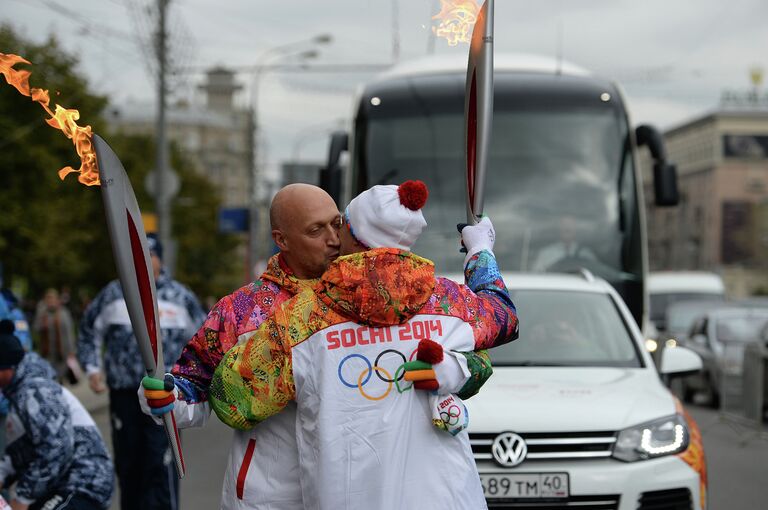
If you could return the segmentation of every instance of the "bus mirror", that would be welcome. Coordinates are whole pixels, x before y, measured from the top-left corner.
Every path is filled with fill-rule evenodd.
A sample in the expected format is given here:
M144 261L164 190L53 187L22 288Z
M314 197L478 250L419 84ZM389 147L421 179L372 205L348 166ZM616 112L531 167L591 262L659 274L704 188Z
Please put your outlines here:
M654 182L655 204L662 207L675 206L679 203L679 194L677 184L677 173L675 165L664 162L658 162L654 164Z
M329 193L339 207L341 206L341 193L342 173L340 163L341 154L348 150L348 134L343 131L337 131L332 134L330 144L326 167L320 169L320 187Z
M676 167L668 162L666 151L662 135L654 126L648 125L640 125L635 130L637 146L647 146L654 162L653 166L654 180L655 204L658 206L674 206L678 204L679 198Z

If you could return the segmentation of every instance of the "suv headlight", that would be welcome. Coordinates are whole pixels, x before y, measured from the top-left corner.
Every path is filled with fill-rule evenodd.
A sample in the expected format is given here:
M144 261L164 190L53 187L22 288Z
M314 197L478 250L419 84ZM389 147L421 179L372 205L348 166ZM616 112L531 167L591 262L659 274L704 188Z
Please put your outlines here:
M629 428L620 432L613 451L613 457L623 461L630 462L649 459L667 455L677 454L687 449L689 442L689 434L687 422L681 415L674 415Z

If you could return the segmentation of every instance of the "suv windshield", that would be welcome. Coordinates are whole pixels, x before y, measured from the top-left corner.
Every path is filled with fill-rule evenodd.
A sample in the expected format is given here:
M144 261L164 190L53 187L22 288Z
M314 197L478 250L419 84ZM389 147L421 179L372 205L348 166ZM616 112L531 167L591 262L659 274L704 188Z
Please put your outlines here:
M666 329L672 331L679 331L679 329L672 329L681 327L680 321L684 322L688 320L688 317L677 319L673 327L671 315L668 315L671 306L682 301L709 301L720 302L725 300L724 294L714 293L680 292L672 293L658 293L654 292L650 294L650 318L657 326L661 330Z
M608 295L588 292L553 290L518 290L511 293L521 320L519 339L511 343L489 350L493 365L498 366L589 366L612 367L643 367L630 333L618 310Z
M673 334L687 334L696 319L704 314L709 310L722 307L723 297L719 299L713 299L701 301L682 301L672 304L667 311L666 331Z

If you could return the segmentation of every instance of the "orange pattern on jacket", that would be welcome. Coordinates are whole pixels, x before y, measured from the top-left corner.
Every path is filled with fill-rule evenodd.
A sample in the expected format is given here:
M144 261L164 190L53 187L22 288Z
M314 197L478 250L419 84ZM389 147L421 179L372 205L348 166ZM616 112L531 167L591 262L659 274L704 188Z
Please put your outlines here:
M677 412L685 417L688 426L690 438L688 448L677 456L687 463L691 468L699 474L700 484L700 492L701 508L706 509L707 484L708 486L706 462L703 444L702 435L696 422L689 414L677 398L675 398L675 404Z
M485 289L476 294L467 287L442 278L435 278L432 262L405 251L389 248L380 248L336 259L314 288L304 290L278 308L250 339L229 351L217 369L211 385L211 405L221 420L234 428L248 429L283 409L295 396L291 349L325 327L350 321L372 326L389 326L403 323L418 313L445 315L460 318L472 328L476 348L486 348L502 344L517 338L518 328L515 310L502 281L493 279L498 273L491 252L482 252L474 258L479 273L492 266Z

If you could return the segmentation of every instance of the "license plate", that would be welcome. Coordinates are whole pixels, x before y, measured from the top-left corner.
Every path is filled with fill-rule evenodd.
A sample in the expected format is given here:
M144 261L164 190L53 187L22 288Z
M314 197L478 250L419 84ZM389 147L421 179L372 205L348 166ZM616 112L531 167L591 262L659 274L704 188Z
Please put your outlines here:
M513 474L497 473L486 474L482 472L480 476L484 494L487 499L506 498L564 498L569 496L569 479L567 473L517 473Z

